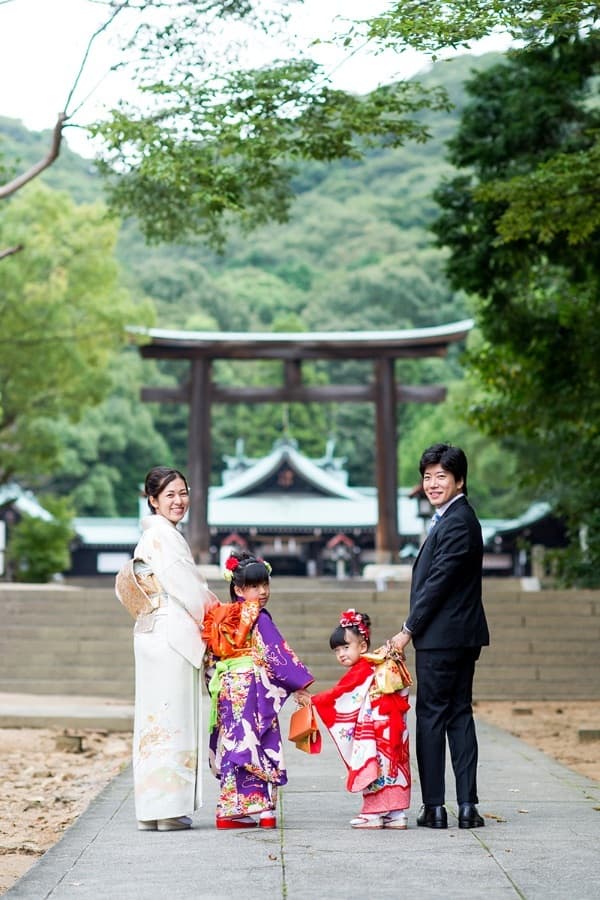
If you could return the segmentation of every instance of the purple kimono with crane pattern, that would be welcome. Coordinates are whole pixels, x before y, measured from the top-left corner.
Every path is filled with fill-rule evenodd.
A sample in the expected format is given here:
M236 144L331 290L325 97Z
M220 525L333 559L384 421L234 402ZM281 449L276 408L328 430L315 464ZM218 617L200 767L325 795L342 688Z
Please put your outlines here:
M206 671L211 699L211 716L209 742L209 765L221 783L217 809L217 817L233 818L275 809L278 786L286 784L287 780L278 715L287 697L296 690L307 687L314 677L289 646L266 610L261 609L257 601L244 600L218 607L204 618L203 638L208 642Z

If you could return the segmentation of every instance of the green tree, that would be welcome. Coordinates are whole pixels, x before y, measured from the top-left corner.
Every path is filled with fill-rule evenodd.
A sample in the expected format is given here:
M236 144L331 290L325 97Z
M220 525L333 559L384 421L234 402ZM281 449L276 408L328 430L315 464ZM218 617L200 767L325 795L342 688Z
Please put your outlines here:
M477 0L475 7L472 0L430 0L426 3L416 0L402 0L391 4L383 13L355 25L345 40L364 38L365 34L378 45L402 50L406 45L437 57L451 49L470 49L474 42L492 34L505 33L528 45L545 43L563 28L569 31L578 30L582 36L595 28L600 17L600 4L586 0L520 0Z
M284 330L275 326L278 318L287 315L293 315L301 312L306 299L304 293L291 285L287 284L278 276L253 267L243 267L228 270L216 279L217 292L221 297L220 310L216 310L221 330L242 332ZM233 309L237 309L237 313L232 314Z
M593 511L600 500L600 404L595 387L600 377L600 335L596 325L600 279L600 235L595 195L599 174L594 168L600 122L596 83L600 54L600 34L564 22L538 30L527 46L511 53L505 63L478 74L467 86L472 99L463 112L460 128L450 143L450 161L462 172L435 192L442 211L434 229L441 243L451 248L447 269L452 286L476 297L476 315L481 337L472 344L466 361L472 378L471 421L499 440L510 438L519 455L519 477L542 492L567 517L573 539L562 570L567 579L584 584L599 584L600 536ZM583 187L582 159L590 161Z
M346 156L359 159L377 139L396 147L407 139L426 140L428 129L413 116L424 107L444 105L439 95L408 82L380 88L362 99L316 82L323 77L317 66L307 61L282 64L275 68L233 73L216 85L191 83L189 77L177 84L159 86L162 106L150 114L135 114L133 110L115 111L110 122L97 124L95 133L101 135L109 149L101 169L108 178L109 203L122 215L136 215L146 237L152 241L173 241L199 234L215 247L223 247L226 226L233 216L246 231L271 219L286 221L293 196L291 180L301 159L328 161Z
M138 512L139 485L143 482L145 474L154 464L173 464L172 449L156 429L152 406L140 402L140 392L144 378L148 377L150 366L142 361L135 349L128 348L114 357L110 375L110 389L107 398L97 405L86 409L79 421L73 424L61 416L55 423L61 445L60 459L52 475L44 481L44 488L57 494L68 495L78 516L136 516Z
M137 6L141 24L128 43L118 65L129 68L140 95L134 102L124 102L91 129L105 141L101 169L108 180L108 196L113 207L126 217L135 215L145 236L152 242L186 240L198 235L214 246L222 248L228 226L235 222L244 231L269 221L286 221L295 191L293 180L302 161L328 162L338 159L362 159L370 146L399 146L408 140L425 141L430 133L419 112L427 108L446 108L442 90L406 81L380 87L361 97L334 88L323 68L314 62L306 49L291 46L291 36L285 30L290 3L274 5L252 0L224 4L181 0L175 4L147 0ZM239 60L240 33L250 42L255 34L266 31L277 33L288 57L252 69ZM154 6L160 8L160 16L147 15Z
M52 132L45 130L41 132L29 131L21 121L0 116L0 199L2 199L2 186L21 169L31 172L35 171L38 160L43 159L52 141ZM102 201L102 183L101 178L88 159L83 158L69 148L67 144L61 143L59 156L47 167L38 174L41 182L54 190L67 192L77 203L90 203ZM2 19L0 14L0 30L2 27Z
M46 518L25 514L21 519L10 531L7 553L8 562L14 579L23 582L46 583L52 576L70 568L70 544L75 535L72 525L72 510L67 499L47 496L41 501L51 518Z
M464 297L450 290L443 275L444 253L434 246L427 227L437 212L429 192L450 166L442 160L442 140L452 132L459 113L423 112L432 139L425 145L371 148L362 159L327 162L301 161L290 186L300 195L286 224L268 224L254 230L251 241L234 226L230 231L226 257L214 254L197 240L193 244L146 247L132 219L124 223L119 235L118 254L132 292L150 295L155 300L159 327L205 330L256 329L284 330L415 327L465 317ZM64 419L54 420L56 431L66 439L59 473L46 483L51 490L72 491L79 513L127 511L145 452L157 440L140 420L141 411L151 416L172 461L184 469L187 464L187 406L172 404L154 406L134 402L140 383L173 384L188 377L183 365L145 361L141 373L125 372L133 393L125 406L117 380L110 381L118 401L90 410L78 425L66 425ZM223 454L231 454L237 437L245 437L253 454L266 453L285 428L306 452L319 457L329 433L337 438L337 451L347 457L352 484L373 484L373 410L370 404L336 404L304 408L213 406L213 483L219 481ZM443 85L457 104L462 104L462 81L470 65L486 68L489 59L463 57L435 66L422 77L428 87ZM461 375L454 351L448 359L397 363L402 383L438 383ZM321 362L306 368L306 378L358 383L373 377L371 364L340 364ZM426 410L410 403L399 407L401 442ZM252 372L252 383L277 383L282 379L277 367ZM244 383L253 364L242 364L236 372L218 373L229 384ZM65 153L42 178L49 183L69 161ZM36 157L26 141L10 156ZM123 424L130 416L132 439L139 433L139 445L130 444ZM5 147L13 146L21 133L10 127Z
M476 295L480 340L472 346L468 362L473 376L471 418L494 438L510 438L519 451L519 475L545 493L568 518L572 540L562 566L566 580L583 584L600 583L600 526L596 511L600 500L600 409L595 386L598 382L600 351L597 325L600 152L597 92L600 5L582 0L517 0L509 3L481 0L475 10L469 0L438 0L425 4L415 1L394 4L364 27L369 38L382 46L401 48L409 45L437 57L451 48L468 48L475 40L503 29L518 41L505 64L472 81L469 89L473 98L451 143L450 160L463 172L437 191L443 213L435 228L441 242L451 248L448 270L453 286Z
M424 405L419 407L409 429L401 434L399 445L400 484L405 487L415 487L419 482L418 462L424 449L437 442L448 442L465 449L469 463L468 484L469 496L481 518L514 518L517 512L522 512L536 497L535 488L524 487L519 476L520 459L514 441L488 437L478 428L468 422L465 414L472 399L472 385L463 379L450 384L447 401L434 406Z
M199 233L215 246L222 246L226 229L232 218L248 229L269 220L284 221L294 194L291 182L299 161L362 157L366 147L376 142L397 145L408 139L426 140L427 130L417 116L421 109L445 104L441 92L410 83L380 88L362 99L332 88L322 69L305 54L253 70L239 63L239 47L255 33L282 33L294 0L274 5L256 0L179 0L171 5L160 0L108 4L106 19L82 46L82 63L56 121L47 152L23 171L8 171L0 160L1 200L12 196L58 161L65 132L86 100L79 101L79 82L97 39L119 22L124 24L121 51L113 68L127 68L143 99L143 111L123 103L108 119L91 127L90 133L104 137L106 151L100 168L109 178L109 196L114 209L137 216L146 237L154 241L184 239ZM14 242L0 246L0 260L19 252L25 244Z
M0 483L23 476L31 483L32 475L52 472L61 453L61 437L54 423L61 415L76 421L85 408L102 400L110 386L110 369L115 353L126 341L125 325L148 320L149 310L146 306L134 306L127 292L119 286L119 271L113 255L118 225L107 220L103 206L75 206L68 196L33 185L4 206L0 224L0 246L5 235L28 242L28 254L15 254L0 266L0 309L2 324L0 346Z

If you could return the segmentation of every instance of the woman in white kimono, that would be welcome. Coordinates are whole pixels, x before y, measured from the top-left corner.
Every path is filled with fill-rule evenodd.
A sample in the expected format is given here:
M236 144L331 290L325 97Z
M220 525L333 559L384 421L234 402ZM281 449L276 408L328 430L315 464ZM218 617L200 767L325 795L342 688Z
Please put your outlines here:
M205 647L200 634L205 611L219 601L209 590L194 561L188 544L177 528L189 507L189 492L185 477L175 469L159 466L149 472L145 481L145 494L152 514L142 519L143 534L135 550L133 568L136 578L150 597L154 610L137 618L134 631L135 677L135 707L133 749L133 766L136 816L139 830L166 831L185 829L191 826L191 813L201 806L202 706L200 679Z

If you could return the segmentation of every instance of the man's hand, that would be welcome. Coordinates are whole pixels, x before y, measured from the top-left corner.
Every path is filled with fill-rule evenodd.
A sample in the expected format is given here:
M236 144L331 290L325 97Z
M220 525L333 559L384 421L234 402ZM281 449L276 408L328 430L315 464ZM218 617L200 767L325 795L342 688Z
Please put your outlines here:
M411 636L401 631L390 639L390 642L398 651L403 652L405 647L407 646L411 639Z

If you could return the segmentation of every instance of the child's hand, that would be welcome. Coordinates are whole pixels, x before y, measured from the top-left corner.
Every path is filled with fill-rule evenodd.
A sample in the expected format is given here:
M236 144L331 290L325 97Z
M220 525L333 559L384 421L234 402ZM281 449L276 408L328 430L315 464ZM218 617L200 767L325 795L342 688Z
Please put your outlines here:
M309 692L305 689L299 689L298 691L294 692L293 696L295 701L298 706L306 706L310 704L311 700L311 696Z

